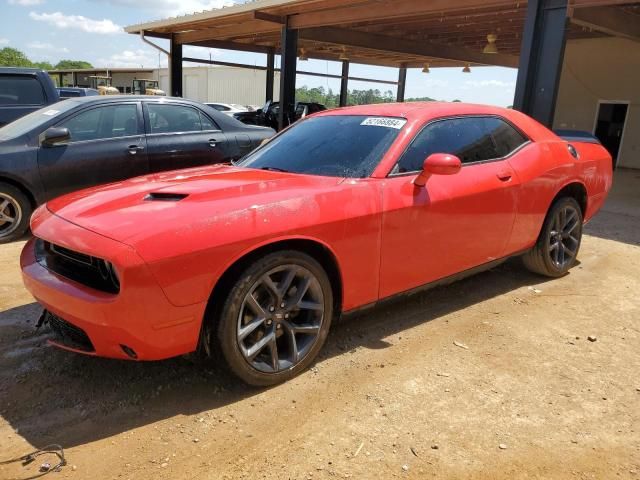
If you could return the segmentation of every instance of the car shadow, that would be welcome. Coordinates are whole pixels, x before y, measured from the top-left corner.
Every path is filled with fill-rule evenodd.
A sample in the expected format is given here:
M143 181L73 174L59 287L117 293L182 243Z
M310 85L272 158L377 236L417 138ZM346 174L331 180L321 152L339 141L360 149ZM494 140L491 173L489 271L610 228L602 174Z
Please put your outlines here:
M257 394L263 390L245 386L216 367L195 365L184 357L160 362L140 363L87 357L59 350L46 344L47 332L35 332L35 324L40 312L38 305L34 303L0 313L0 405L0 415L34 447L56 442L67 448L104 438L178 415L192 415L221 408ZM384 339L448 314L528 285L538 285L547 279L528 273L516 258L491 270L452 284L400 299L337 323L332 330L327 343L316 363L320 368L327 359L357 348L378 349L391 347Z
M640 177L640 171L631 169L619 168L614 175L613 187L603 208L585 227L584 234L637 246L640 245L640 214L637 209L640 202L640 192L637 187Z
M623 212L607 211L602 211L585 226L584 233L591 236L637 246L640 246L640 217Z

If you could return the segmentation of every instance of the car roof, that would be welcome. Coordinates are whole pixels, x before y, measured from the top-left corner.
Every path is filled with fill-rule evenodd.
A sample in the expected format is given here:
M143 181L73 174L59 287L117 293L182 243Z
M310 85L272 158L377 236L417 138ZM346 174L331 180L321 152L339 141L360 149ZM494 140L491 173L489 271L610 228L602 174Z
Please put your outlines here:
M4 73L25 74L34 74L40 72L44 72L44 70L37 68L15 67L0 67L0 73Z
M101 96L78 97L72 99L72 101L79 103L106 103L124 101L144 101L166 103L177 103L175 102L185 103L202 106L206 104L195 101L177 97L156 96L146 95L99 95Z
M535 141L541 140L550 136L555 137L549 129L530 117L516 110L494 106L459 102L433 102L420 102L390 103L347 107L313 113L312 117L316 117L336 115L348 115L394 117L406 118L410 123L420 123L438 118L465 115L490 115L499 116L506 119L514 124L519 128L530 138Z
M321 112L313 116L340 115L356 115L401 117L411 119L423 117L427 116L431 117L472 114L477 114L510 116L508 112L512 112L514 110L493 106L459 102L420 102L388 103L347 107Z

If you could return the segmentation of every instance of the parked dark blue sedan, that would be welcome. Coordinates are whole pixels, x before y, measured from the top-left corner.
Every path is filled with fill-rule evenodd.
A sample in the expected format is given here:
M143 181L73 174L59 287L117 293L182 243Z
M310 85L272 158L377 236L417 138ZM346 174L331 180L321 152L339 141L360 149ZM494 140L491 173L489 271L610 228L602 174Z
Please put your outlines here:
M227 162L240 158L275 133L271 128L249 126L200 103L177 98L141 96L102 96L73 98L49 106L23 117L0 129L0 244L19 238L27 231L30 214L36 206L54 197L79 189L155 172Z

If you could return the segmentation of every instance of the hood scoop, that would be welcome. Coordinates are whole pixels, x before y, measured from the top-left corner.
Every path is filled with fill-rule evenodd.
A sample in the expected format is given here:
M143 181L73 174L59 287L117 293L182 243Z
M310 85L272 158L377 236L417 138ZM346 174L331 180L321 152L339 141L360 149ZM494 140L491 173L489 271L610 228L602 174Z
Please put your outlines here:
M188 194L181 193L161 192L154 192L147 194L144 198L145 201L154 201L173 202L177 202L182 200L188 196Z

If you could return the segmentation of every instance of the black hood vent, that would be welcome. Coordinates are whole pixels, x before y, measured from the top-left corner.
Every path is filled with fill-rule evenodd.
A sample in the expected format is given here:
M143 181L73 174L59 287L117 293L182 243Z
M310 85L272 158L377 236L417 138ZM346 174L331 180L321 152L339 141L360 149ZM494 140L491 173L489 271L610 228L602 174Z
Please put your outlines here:
M188 194L179 193L163 192L152 192L145 196L144 199L146 201L158 201L173 202L177 202L184 199L184 198L188 197Z

